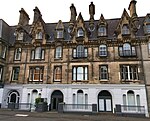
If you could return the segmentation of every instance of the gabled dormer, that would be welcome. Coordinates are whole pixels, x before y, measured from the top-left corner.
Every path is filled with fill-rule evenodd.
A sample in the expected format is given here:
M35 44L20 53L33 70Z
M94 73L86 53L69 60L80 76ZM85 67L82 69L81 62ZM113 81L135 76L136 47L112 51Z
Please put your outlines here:
M150 34L150 14L147 14L144 20L143 27L144 25L143 29L144 27L144 33L146 34Z
M104 14L101 14L100 19L98 23L98 34L97 32L98 37L103 37L107 36L107 32L108 26L106 25L108 25L103 15Z
M45 30L45 23L43 19L42 20L42 16L40 11L36 6L34 10L33 9L34 13L34 17L33 22L32 24L30 33L32 37L32 43L37 42L44 43L42 44L46 43L46 42L45 35L46 37Z
M125 8L122 15L122 16L117 26L116 31L115 31L117 35L119 38L125 36L130 36L131 34L131 26L132 22L131 24L131 19L129 15L126 10Z
M77 20L76 33L76 38L81 39L85 38L86 35L86 31L83 17L82 16L81 12L80 12L78 17Z
M55 31L56 29L55 38L58 39L63 39L64 37L64 26L61 20L60 19L57 25L56 24L56 28Z

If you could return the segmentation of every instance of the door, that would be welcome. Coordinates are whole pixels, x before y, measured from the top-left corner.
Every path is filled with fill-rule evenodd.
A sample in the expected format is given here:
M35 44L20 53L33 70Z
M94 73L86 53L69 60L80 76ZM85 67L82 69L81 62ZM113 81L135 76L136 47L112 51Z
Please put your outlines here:
M98 96L98 104L99 106L98 105L99 112L112 112L112 98L111 94L107 91L103 90L105 91L101 91Z
M51 96L51 110L58 110L58 107L59 103L63 102L63 95L61 91L57 90L53 92Z

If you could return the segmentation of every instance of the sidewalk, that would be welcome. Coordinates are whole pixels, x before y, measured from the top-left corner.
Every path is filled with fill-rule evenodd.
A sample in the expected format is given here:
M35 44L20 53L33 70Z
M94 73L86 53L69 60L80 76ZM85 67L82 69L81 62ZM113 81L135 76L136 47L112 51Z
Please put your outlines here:
M68 119L72 120L73 118L73 121L77 119L87 120L90 121L88 120L93 121L91 120L97 121L102 120L117 121L115 120L122 121L150 121L150 118L143 118L127 117L117 116L114 114L110 115L112 114L94 114L88 115L78 114L68 113L70 114L66 113L50 112L32 112L22 111L14 110L4 109L0 109L0 115L13 116L17 115L15 114L19 115L17 114L21 115L24 114L22 115L26 115L30 117L48 118L57 118L57 119L59 118Z

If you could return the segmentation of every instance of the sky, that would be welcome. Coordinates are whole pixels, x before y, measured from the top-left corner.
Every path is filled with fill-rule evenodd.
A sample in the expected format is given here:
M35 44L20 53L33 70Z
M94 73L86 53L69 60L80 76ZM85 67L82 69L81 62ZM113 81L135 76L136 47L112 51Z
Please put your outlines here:
M60 21L58 20L62 20L64 22L68 22L70 19L70 7L73 2L76 8L77 13L78 15L80 11L81 12L84 20L89 20L89 5L92 1L95 5L95 15L94 17L97 21L102 13L105 19L120 18L123 12L124 8L129 12L128 9L129 4L131 0L0 0L1 5L0 8L0 19L3 19L9 25L17 25L19 20L19 9L20 11L23 7L28 14L30 18L29 24L31 24L33 21L33 14L34 14L33 10L35 7L36 6L40 9L42 16L43 20L47 23L54 23ZM150 13L150 0L137 0L137 5L136 3L138 17L139 16L144 16L148 13Z

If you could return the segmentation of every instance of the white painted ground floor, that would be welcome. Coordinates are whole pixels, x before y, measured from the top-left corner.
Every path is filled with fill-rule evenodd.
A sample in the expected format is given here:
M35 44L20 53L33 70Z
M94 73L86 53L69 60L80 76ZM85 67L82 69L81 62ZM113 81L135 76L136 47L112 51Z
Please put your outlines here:
M51 84L53 85L47 84L33 84L15 85L11 84L13 85L5 85L3 89L0 90L1 95L0 96L1 100L2 108L8 108L8 103L30 103L34 105L35 103L35 99L38 97L44 98L45 102L46 100L49 106L50 103L50 106L51 110L57 110L58 103L64 102L66 104L97 104L97 111L100 112L113 112L114 114L116 104L123 105L140 106L144 106L146 114L148 117L148 113L146 95L145 86L143 85L138 85L132 84L134 85L122 84L84 84L86 85L80 84Z

